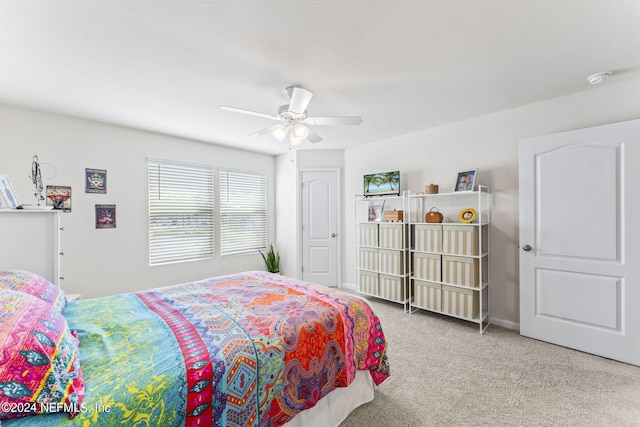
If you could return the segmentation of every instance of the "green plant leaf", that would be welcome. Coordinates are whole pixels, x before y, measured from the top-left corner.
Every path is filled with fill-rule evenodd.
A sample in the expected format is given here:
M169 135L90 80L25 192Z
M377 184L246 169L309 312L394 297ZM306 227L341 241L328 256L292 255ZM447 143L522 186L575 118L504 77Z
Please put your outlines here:
M265 262L266 267L268 272L277 273L280 271L279 265L280 267L280 256L274 249L272 244L270 244L267 251L266 255L261 251L259 251Z

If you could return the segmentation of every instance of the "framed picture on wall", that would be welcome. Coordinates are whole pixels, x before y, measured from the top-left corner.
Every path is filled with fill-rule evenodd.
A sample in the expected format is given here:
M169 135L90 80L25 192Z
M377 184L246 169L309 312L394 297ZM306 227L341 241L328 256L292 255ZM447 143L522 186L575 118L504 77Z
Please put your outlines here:
M116 205L97 204L95 205L96 219L96 229L112 228L116 228Z
M467 170L458 172L456 183L453 191L473 191L474 189L477 173L477 169L473 169L471 170Z
M54 186L48 185L46 188L46 205L51 206L55 210L61 210L65 212L71 212L71 186Z
M85 193L96 193L107 194L107 170L85 168Z
M21 205L16 194L7 175L0 175L0 207L6 208L10 208L14 209Z

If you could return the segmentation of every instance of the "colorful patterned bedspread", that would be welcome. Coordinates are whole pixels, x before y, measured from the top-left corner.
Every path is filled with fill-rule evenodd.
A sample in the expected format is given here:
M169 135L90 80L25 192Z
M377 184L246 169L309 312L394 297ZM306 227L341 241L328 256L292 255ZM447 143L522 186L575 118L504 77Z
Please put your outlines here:
M376 385L389 376L385 339L378 319L363 299L325 287L262 272L248 272L131 294L71 302L63 312L71 327L76 330L80 339L80 359L86 385L86 394L80 413L72 420L65 414L36 415L16 420L3 421L3 426L92 426L96 425L157 426L280 426L337 387L347 386L353 380L356 370L369 370Z

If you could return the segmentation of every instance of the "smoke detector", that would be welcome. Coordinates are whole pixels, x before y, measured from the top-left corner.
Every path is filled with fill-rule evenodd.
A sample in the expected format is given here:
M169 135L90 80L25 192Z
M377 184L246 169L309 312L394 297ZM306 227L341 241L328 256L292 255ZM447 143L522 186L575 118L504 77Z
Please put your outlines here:
M605 80L609 78L612 74L612 72L610 71L605 71L603 72L595 73L587 78L588 82L593 85L600 83Z

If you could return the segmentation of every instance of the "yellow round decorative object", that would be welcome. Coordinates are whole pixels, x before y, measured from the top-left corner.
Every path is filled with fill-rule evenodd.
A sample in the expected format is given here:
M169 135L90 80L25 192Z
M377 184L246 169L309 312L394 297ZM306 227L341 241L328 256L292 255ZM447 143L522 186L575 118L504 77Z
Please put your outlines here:
M475 219L477 214L474 208L464 208L459 214L459 218L460 222L465 223L470 223Z

